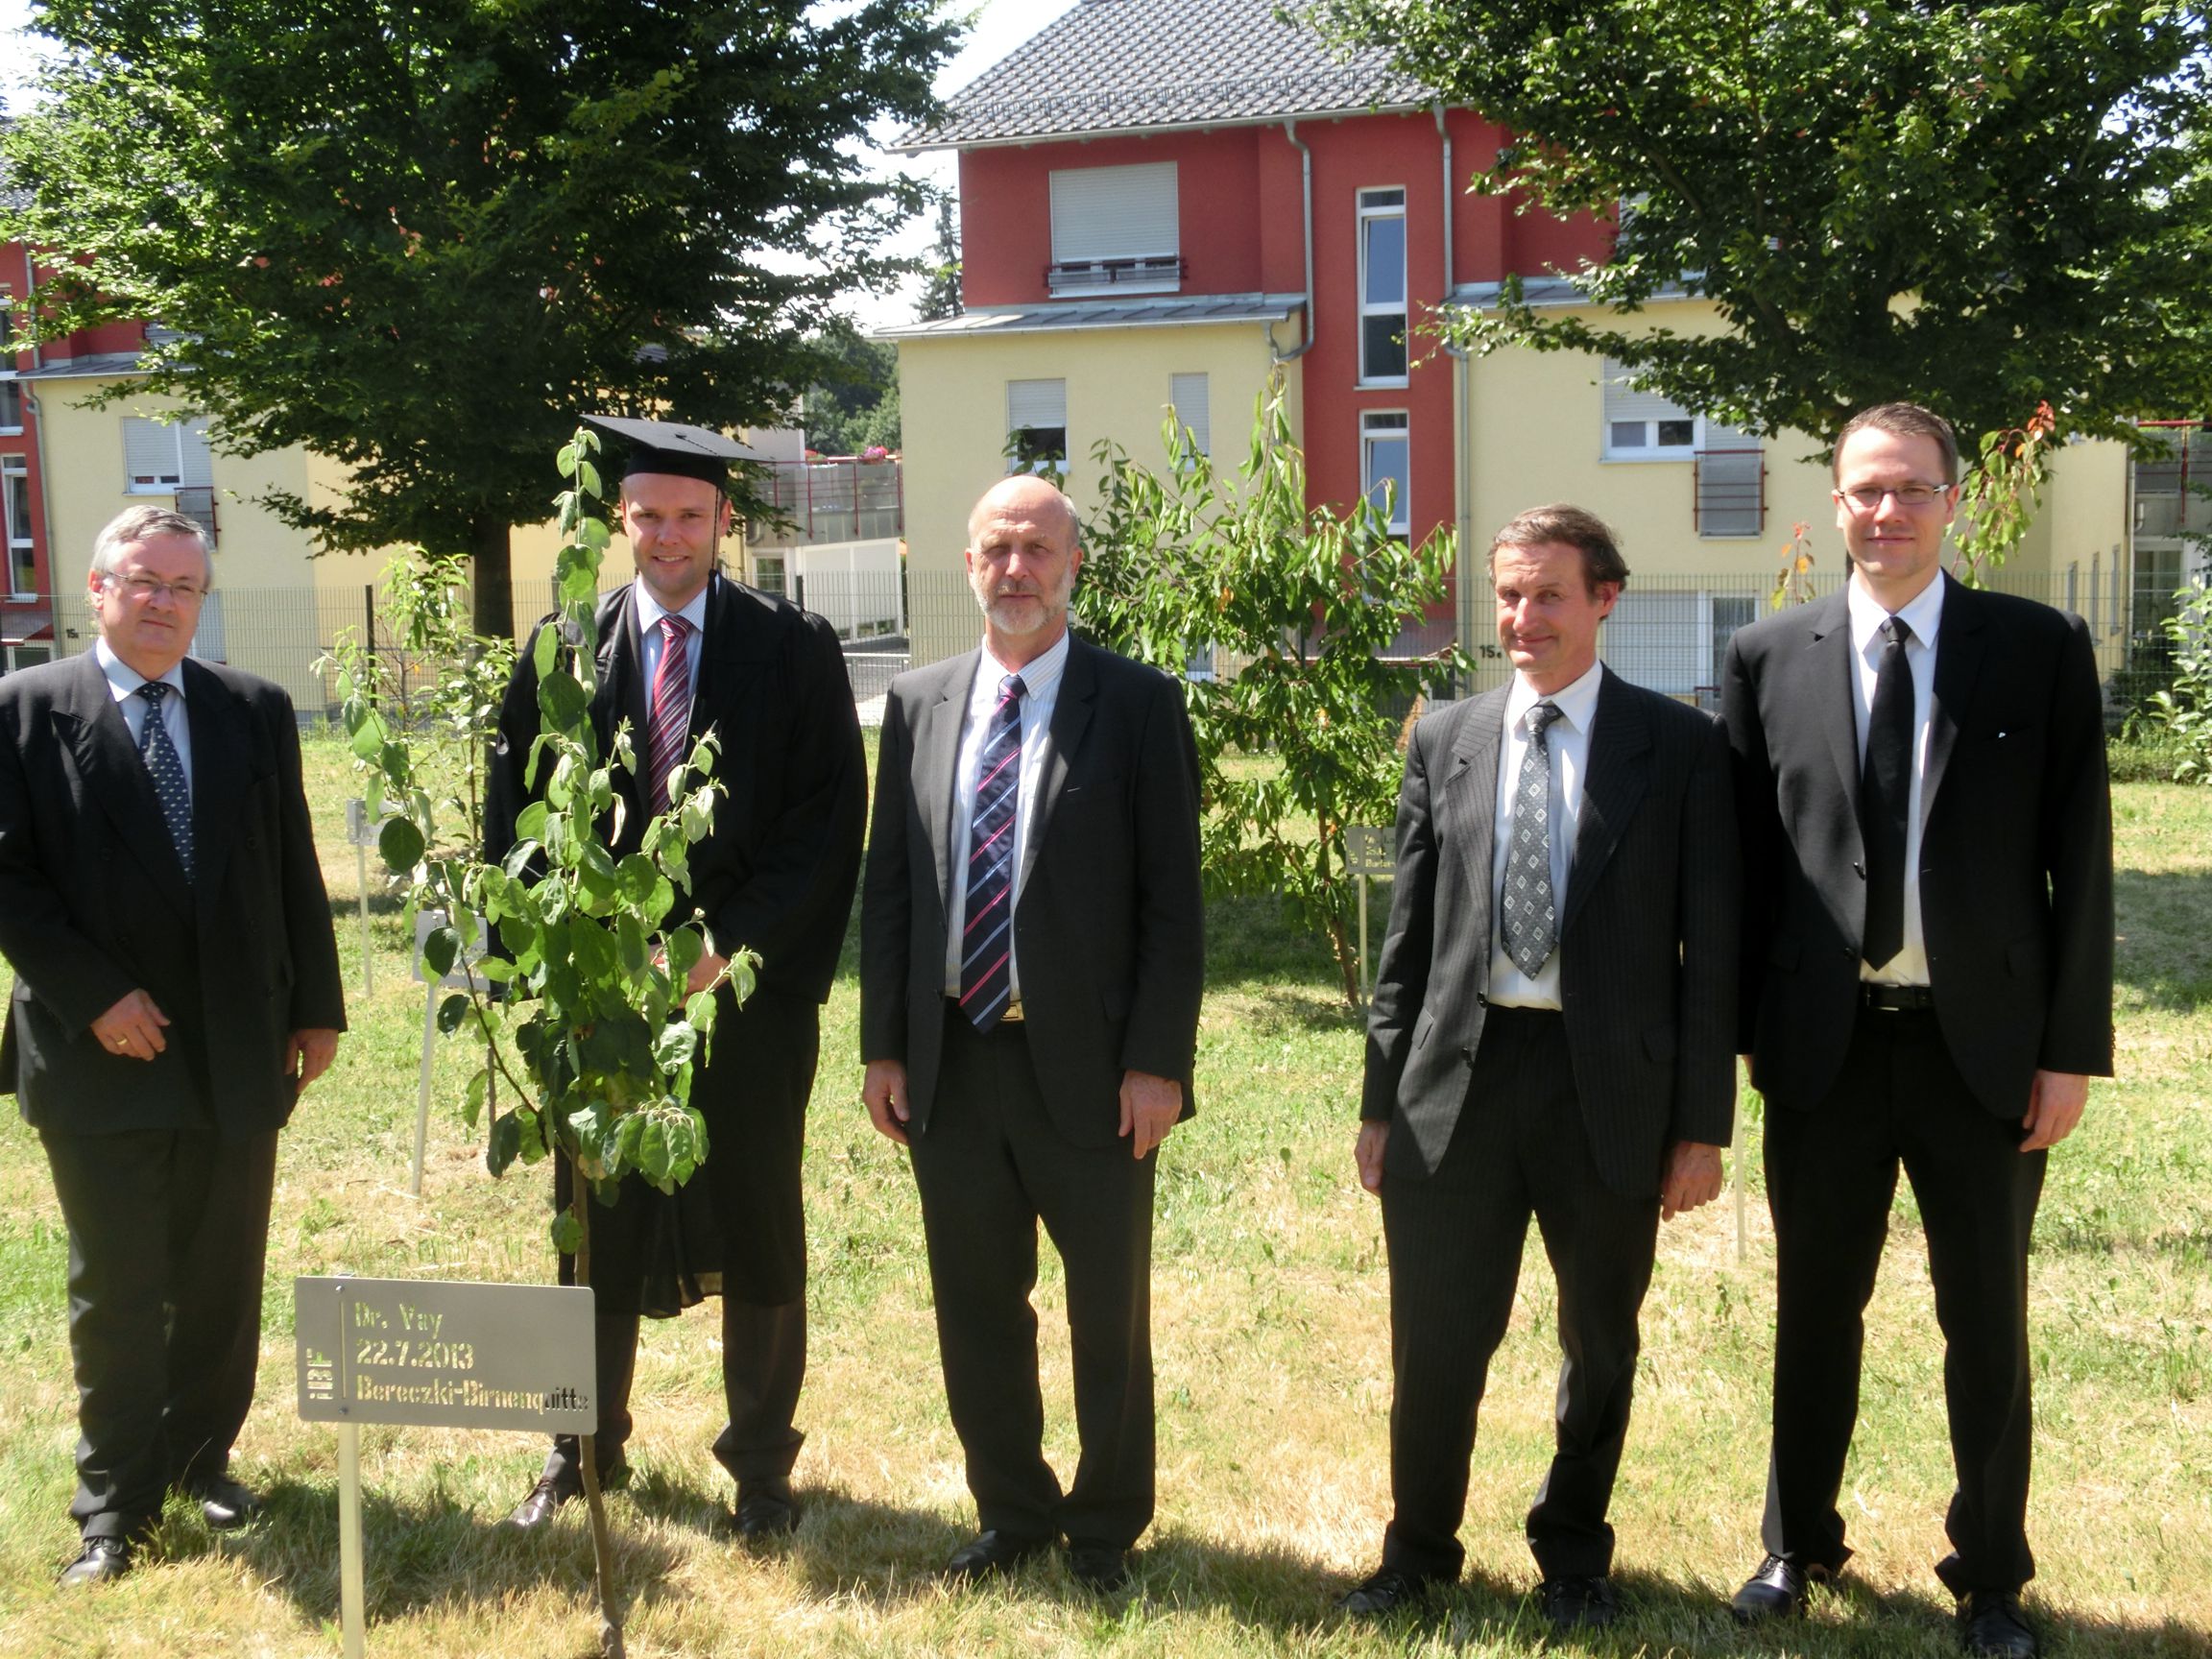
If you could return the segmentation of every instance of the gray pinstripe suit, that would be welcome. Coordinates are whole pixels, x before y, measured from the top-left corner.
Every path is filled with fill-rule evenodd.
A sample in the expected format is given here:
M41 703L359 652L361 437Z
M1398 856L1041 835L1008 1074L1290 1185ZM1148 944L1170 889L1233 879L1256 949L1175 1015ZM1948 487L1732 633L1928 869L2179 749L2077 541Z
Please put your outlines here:
M1505 1330L1529 1216L1535 1215L1560 1286L1561 1377L1557 1454L1528 1519L1529 1543L1547 1578L1607 1573L1613 1538L1604 1517L1627 1423L1640 1308L1653 1258L1663 1161L1674 1142L1727 1142L1731 1130L1739 887L1728 747L1714 719L1604 672L1592 729L1580 820L1559 924L1560 1013L1489 1006L1496 797L1506 693L1503 688L1424 718L1409 739L1399 812L1397 880L1368 1022L1362 1118L1390 1123L1382 1199L1392 1273L1394 1514L1383 1562L1417 1578L1456 1577L1463 1554L1456 1538L1486 1362Z

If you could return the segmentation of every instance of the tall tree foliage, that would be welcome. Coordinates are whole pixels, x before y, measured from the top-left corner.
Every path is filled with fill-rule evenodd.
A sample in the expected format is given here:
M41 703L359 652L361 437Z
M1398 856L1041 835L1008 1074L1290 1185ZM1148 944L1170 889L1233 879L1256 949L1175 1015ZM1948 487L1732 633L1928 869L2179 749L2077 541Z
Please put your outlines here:
M2205 6L2151 0L2045 0L2032 4L1931 4L1898 0L1319 0L1324 25L1343 39L1388 43L1406 68L1515 133L1474 185L1561 213L1627 211L1612 262L1580 276L1587 297L1618 311L1577 316L1530 309L1514 291L1469 333L1475 340L1604 353L1637 369L1642 384L1730 422L1832 438L1852 410L1908 397L1942 411L1969 437L2017 427L2048 401L2063 434L2125 435L2130 414L2204 407L2212 397L2212 206L2196 141L2205 114ZM1693 336L1627 316L1675 282L1714 301L1734 330Z
M926 281L917 304L917 320L925 322L946 320L963 315L961 243L955 222L955 204L950 196L938 200L935 236L924 262Z
M843 292L892 273L883 236L923 203L920 185L870 177L856 141L878 117L919 121L932 108L929 80L959 33L929 0L865 0L832 9L794 0L641 6L625 0L39 0L34 25L57 42L36 106L3 141L13 180L35 197L12 229L79 260L40 295L48 332L143 315L176 329L150 348L152 382L215 416L217 443L239 453L301 444L351 469L346 498L274 503L327 549L408 542L474 556L476 631L509 634L508 527L543 520L557 484L544 464L584 408L661 414L719 426L772 421L822 366L815 342Z
M901 420L896 348L889 343L868 340L848 325L830 332L821 343L834 353L834 363L807 393L804 421L808 446L823 455L857 455L874 445L896 451L901 445Z

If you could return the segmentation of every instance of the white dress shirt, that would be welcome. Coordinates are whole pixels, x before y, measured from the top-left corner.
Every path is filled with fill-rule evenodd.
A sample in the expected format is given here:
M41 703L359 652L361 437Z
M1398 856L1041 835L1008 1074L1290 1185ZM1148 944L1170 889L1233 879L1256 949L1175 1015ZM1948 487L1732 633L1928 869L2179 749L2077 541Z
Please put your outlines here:
M1904 883L1903 942L1898 953L1887 964L1861 963L1861 979L1884 984L1927 986L1931 981L1922 921L1918 877L1923 835L1924 781L1930 734L1936 649L1945 584L1940 574L1897 613L1913 636L1905 649L1912 685L1913 709ZM1854 578L1846 585L1856 694L1853 702L1857 745L1862 779L1881 657L1887 645L1879 631L1890 614Z
M1025 686L1021 710L1021 760L1015 806L1014 840L1015 875L1008 914L1019 899L1039 786L1047 749L1050 723L1069 653L1069 637L1065 632L1049 649L1017 671L1000 664L984 645L969 695L955 764L951 830L953 878L947 898L948 928L945 984L948 996L958 998L965 922L966 874L979 762L1005 675L1018 673ZM1021 998L1020 958L1009 927L1008 937L1011 1005Z
M1550 860L1555 917L1562 923L1589 755L1589 745L1603 671L1597 663L1558 693L1541 694L1517 673L1507 696L1494 808L1491 962L1487 1001L1493 1005L1558 1010L1562 1005L1558 946L1533 978L1522 973L1504 950L1499 917L1513 830L1513 805L1529 739L1527 714L1539 701L1549 701L1560 711L1545 731L1546 745L1551 757Z
M95 641L94 652L129 729L133 745L143 753L144 722L151 707L147 699L136 694L147 679L122 661L103 637ZM162 700L162 725L179 758L189 798L193 774L189 719L185 705L184 681L180 661L159 679L173 693Z

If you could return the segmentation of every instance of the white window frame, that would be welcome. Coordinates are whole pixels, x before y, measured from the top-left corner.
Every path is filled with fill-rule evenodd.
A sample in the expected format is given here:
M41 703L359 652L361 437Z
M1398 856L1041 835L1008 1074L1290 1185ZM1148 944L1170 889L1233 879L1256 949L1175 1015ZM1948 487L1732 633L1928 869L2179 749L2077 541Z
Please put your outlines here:
M1409 410L1363 410L1360 415L1360 470L1362 497L1374 501L1378 481L1374 467L1374 452L1379 443L1396 443L1405 445L1404 490L1392 493L1388 512L1388 528L1393 536L1410 537L1411 517L1412 474Z
M1609 357L1602 364L1600 425L1601 460L1611 463L1690 462L1706 444L1706 426L1704 419L1655 394L1643 392L1629 383L1633 372ZM1687 422L1688 435L1676 442L1661 442L1664 428ZM1642 442L1621 442L1616 428L1633 425L1641 428Z
M1070 449L1067 421L1067 380L1063 377L1011 379L1006 382L1006 463L1008 475L1025 473L1067 477ZM1058 430L1061 436L1058 458L1048 462L1039 457L1026 462L1011 453L1017 432ZM1029 416L1049 413L1053 393L1046 388L1057 388L1057 410L1060 420L1056 429L1048 421L1024 417L1024 404Z
M1403 186L1378 186L1358 190L1356 229L1358 299L1358 386L1379 388L1407 387L1410 362L1409 296L1409 246L1407 228L1407 192ZM1368 252L1370 224L1384 220L1397 220L1400 237L1400 290L1396 302L1368 300ZM1399 325L1396 335L1406 358L1406 365L1394 373L1370 373L1367 359L1368 320L1373 317L1394 317Z
M13 370L0 370L0 388L11 389L14 393L12 420L4 408L0 408L0 435L18 435L24 431L24 397L21 381ZM0 310L0 335L4 335L7 325L5 312Z
M1171 373L1169 402L1179 424L1189 430L1193 446L1199 455L1211 456L1211 398L1210 374L1206 373Z
M1091 294L1101 298L1179 292L1181 286L1178 163L1166 161L1127 165L1055 169L1048 174L1051 264L1047 287L1052 295Z
M125 469L125 493L134 495L174 494L179 488L212 488L212 460L205 416L167 423L143 416L123 416L121 428ZM132 470L133 422L143 447L157 450L163 437L169 442L176 469L139 474Z
M0 456L0 518L5 518L4 531L7 553L7 585L10 597L22 602L36 597L36 565L35 528L31 522L28 457L19 455ZM21 522L15 510L20 480ZM31 578L27 585L17 579L26 574Z

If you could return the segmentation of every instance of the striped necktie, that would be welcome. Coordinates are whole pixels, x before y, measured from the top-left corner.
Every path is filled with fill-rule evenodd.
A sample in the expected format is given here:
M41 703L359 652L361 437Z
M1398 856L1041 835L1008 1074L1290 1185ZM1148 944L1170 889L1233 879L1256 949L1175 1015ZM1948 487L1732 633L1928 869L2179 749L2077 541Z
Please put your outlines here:
M180 759L164 726L163 704L172 687L159 681L147 681L136 691L148 704L140 736L140 752L152 780L187 883L194 879L195 859L190 793Z
M671 613L660 618L662 637L660 658L652 688L649 715L648 797L652 812L658 816L669 807L669 777L685 757L691 703L691 679L686 643L693 625L683 616Z
M978 762L967 867L960 1006L978 1032L987 1032L998 1022L1010 1002L1012 889L1017 849L1015 826L1022 756L1021 707L1026 685L1017 674L1004 677Z

